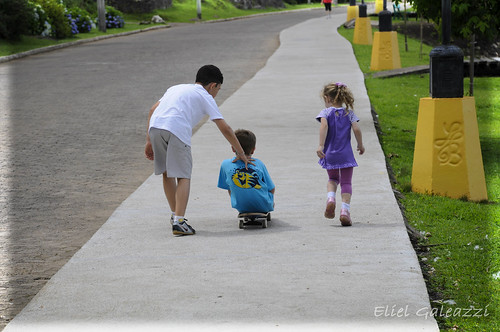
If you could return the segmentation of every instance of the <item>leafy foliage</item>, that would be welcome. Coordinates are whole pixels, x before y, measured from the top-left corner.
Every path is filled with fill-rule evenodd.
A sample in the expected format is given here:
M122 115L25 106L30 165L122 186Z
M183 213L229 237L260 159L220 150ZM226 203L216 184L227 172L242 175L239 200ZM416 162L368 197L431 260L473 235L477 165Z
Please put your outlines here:
M75 7L68 10L68 14L67 14L74 25L76 29L76 33L86 33L91 31L92 25L92 20L89 13L86 10ZM75 34L75 32L72 33Z
M18 40L22 34L29 33L29 26L31 26L34 19L33 13L27 0L0 0L0 38L11 40Z
M28 1L28 5L30 10L32 11L33 17L33 18L29 24L28 28L29 30L29 34L34 35L41 35L46 29L47 28L46 23L48 19L48 17L46 13L41 6L30 1Z
M474 33L477 39L481 39L491 41L498 37L500 26L500 19L498 15L500 11L500 1L496 0L477 0L473 1L467 0L451 0L452 22L452 32L453 36L468 39ZM432 20L438 24L441 22L441 1L431 0L407 0L418 13L427 18ZM396 3L400 3L404 0L395 0Z
M125 24L123 17L123 13L113 7L109 6L106 6L106 27L109 28L123 28Z
M65 15L65 8L62 4L55 0L33 0L38 4L42 6L46 13L48 17L48 21L51 26L50 36L59 39L66 38L72 36L72 32L69 24L68 23L68 19Z
M97 9L96 0L62 0L62 1L66 8L78 8L83 10L93 17L97 15Z

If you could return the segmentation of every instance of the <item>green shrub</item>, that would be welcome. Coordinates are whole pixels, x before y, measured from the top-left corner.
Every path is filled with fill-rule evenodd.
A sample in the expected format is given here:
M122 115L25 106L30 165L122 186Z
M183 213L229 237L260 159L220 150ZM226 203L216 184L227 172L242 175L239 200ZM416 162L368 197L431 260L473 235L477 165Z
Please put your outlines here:
M106 27L109 28L123 28L125 24L123 17L123 13L111 6L106 6Z
M71 28L68 19L65 15L66 10L64 6L56 0L34 0L34 2L41 5L48 17L48 21L51 26L50 36L59 39L67 38L72 36Z
M34 35L41 35L47 27L46 26L46 22L49 20L47 15L41 6L30 1L28 1L28 6L32 13L32 19L28 26L29 34Z
M29 27L33 21L33 11L29 7L28 0L0 0L0 38L10 40L19 40L21 35L29 33Z
M68 14L71 19L72 19L79 33L83 33L90 32L91 30L92 25L92 21L89 13L83 9L75 7L68 10L67 16Z
M90 13L91 16L95 16L97 13L97 7L96 0L62 0L62 1L66 8L77 8L82 9L87 12Z

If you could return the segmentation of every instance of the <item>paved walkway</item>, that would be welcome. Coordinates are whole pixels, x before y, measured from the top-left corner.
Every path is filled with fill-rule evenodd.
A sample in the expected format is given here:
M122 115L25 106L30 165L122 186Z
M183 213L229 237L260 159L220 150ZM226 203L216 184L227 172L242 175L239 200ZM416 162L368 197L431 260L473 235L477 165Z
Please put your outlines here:
M194 168L188 218L198 232L194 237L172 237L160 177L152 176L125 201L94 236L46 285L24 310L6 327L5 331L103 331L116 328L125 331L213 330L263 330L394 331L438 331L437 324L429 315L430 305L417 258L408 238L400 211L393 195L386 171L384 158L371 118L370 107L361 72L355 60L350 44L336 33L336 29L345 19L344 15L334 15L332 19L312 19L283 31L280 36L281 46L269 60L266 66L221 105L221 110L233 128L246 128L255 132L257 139L256 157L265 161L276 185L276 207L270 227L266 229L240 230L226 192L216 188L220 161L233 155L228 145L212 123L203 125L193 138ZM326 194L326 174L317 164L318 125L314 118L324 106L319 96L322 85L331 81L343 81L354 91L356 112L360 118L367 152L357 158L360 165L354 172L352 211L353 227L341 228L338 220L330 221L323 217Z

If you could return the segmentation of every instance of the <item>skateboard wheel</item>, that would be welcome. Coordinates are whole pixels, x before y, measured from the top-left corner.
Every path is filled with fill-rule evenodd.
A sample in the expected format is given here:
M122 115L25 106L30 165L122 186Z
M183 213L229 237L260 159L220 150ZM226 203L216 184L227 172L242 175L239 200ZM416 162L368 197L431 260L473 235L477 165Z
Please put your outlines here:
M244 228L244 224L243 220L240 220L239 223L239 228L242 229Z

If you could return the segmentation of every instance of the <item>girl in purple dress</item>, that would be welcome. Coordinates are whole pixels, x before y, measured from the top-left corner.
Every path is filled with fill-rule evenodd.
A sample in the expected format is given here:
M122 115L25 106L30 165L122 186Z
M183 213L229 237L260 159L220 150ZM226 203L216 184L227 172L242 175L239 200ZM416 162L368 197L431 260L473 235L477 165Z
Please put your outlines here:
M325 213L325 217L331 219L335 218L336 196L337 186L340 184L341 190L342 206L340 215L340 219L342 226L352 226L350 215L350 204L352 192L352 181L353 167L358 166L354 157L351 145L351 128L357 141L357 150L360 155L364 153L365 149L362 142L362 134L358 124L359 118L352 112L354 100L352 93L344 83L337 82L328 84L323 88L322 95L324 99L326 109L322 110L316 118L321 124L319 134L319 146L317 150L317 154L320 159L319 164L327 171L329 178L327 185L327 203Z

